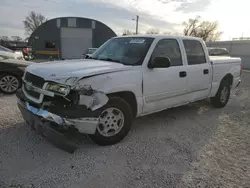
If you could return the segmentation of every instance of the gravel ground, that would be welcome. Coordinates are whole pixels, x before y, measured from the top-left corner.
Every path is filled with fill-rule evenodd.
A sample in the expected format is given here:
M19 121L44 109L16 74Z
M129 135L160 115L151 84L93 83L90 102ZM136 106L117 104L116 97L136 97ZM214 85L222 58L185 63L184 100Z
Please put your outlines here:
M54 147L43 138L36 134L24 123L16 106L15 96L0 96L1 107L0 112L0 187L39 188L69 187L74 188L125 188L196 187L223 187L227 188L234 187L250 187L250 110L250 82L250 73L244 73L240 89L226 107L222 109L214 109L205 101L168 110L138 119L134 122L132 130L128 136L120 143L114 146L101 147L94 144L86 138L80 148L72 155Z

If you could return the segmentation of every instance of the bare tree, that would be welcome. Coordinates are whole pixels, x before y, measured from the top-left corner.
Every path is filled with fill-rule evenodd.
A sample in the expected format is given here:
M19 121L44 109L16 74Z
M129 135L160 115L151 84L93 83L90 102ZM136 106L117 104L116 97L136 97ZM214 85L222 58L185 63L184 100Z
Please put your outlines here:
M184 28L183 33L184 35L189 36L193 36L202 38L205 41L214 41L219 39L222 33L223 32L218 31L218 26L219 26L218 22L202 21L201 22L200 16L197 16L197 17L193 19L189 19L188 21L183 23Z
M123 36L127 35L131 35L135 34L131 31L127 29L126 28L123 32L122 36L123 34Z
M22 41L22 38L19 36L11 36L12 41L14 41L18 42Z
M27 16L23 22L24 23L24 27L26 31L27 34L30 35L35 31L37 27L38 27L43 23L47 21L47 19L42 14L34 12L35 11L31 11L28 16Z
M172 32L166 31L162 33L165 35L172 35Z
M197 17L193 19L191 17L187 22L183 22L184 30L184 32L183 30L184 35L189 36L195 36L200 26L200 16L197 16Z
M10 41L9 37L7 36L1 36L0 39L2 41Z
M3 46L7 45L10 41L10 40L8 36L1 36L0 39L0 45L4 45Z
M147 30L146 33L147 34L159 34L159 32L160 34L159 29L155 28L151 28Z
M23 39L25 40L23 41L27 42L28 42L28 41L30 37L27 37Z

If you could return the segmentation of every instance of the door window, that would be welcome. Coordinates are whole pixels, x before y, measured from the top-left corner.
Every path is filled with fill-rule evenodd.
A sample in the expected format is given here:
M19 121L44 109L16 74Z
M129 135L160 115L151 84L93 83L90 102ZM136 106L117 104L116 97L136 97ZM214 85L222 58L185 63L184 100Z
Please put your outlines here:
M161 39L157 44L152 54L151 59L152 60L156 57L166 57L170 59L171 65L169 66L181 66L183 65L182 60L182 58L178 42L174 39Z
M183 40L184 45L187 56L187 60L189 65L201 64L206 63L206 60L204 51L202 46L200 42L196 40Z

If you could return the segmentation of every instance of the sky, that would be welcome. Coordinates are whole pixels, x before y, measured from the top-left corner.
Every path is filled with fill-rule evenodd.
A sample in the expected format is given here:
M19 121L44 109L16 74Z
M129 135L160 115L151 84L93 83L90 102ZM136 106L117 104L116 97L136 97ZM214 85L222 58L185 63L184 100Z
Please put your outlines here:
M34 11L42 14L49 19L57 17L70 16L85 17L95 19L104 23L113 29L118 35L122 33L124 29L135 30L135 22L133 19L137 15L139 15L139 32L143 33L150 28L156 28L163 32L182 33L182 23L190 18L195 18L198 14L204 20L219 22L219 30L223 32L220 40L229 40L236 37L250 37L250 24L246 23L244 18L248 19L250 10L250 0L163 0L1 0L0 7L0 36L20 36L24 38L25 36L23 21L30 11Z

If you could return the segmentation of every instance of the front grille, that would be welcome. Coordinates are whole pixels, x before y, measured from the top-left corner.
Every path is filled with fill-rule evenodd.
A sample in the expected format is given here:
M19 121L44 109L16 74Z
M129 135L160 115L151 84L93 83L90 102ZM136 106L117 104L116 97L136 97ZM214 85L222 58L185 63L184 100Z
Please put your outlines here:
M40 95L41 94L34 91L30 90L27 89L25 82L24 84L24 89L28 95L29 95L37 99L39 99Z
M37 87L42 88L45 82L46 81L42 78L38 76L32 74L28 72L26 72L25 76L24 80L25 78L25 82L26 81Z

